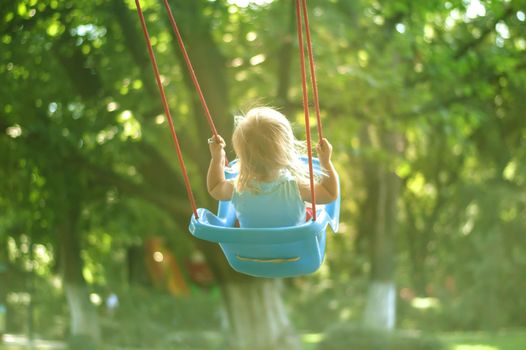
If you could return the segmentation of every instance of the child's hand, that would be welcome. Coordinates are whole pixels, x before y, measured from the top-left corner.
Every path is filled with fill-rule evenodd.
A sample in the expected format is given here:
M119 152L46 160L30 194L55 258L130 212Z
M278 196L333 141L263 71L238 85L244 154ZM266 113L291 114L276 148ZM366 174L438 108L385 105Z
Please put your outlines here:
M322 166L326 167L330 164L332 152L332 146L326 138L322 138L316 147L317 152L320 163Z
M224 149L226 145L226 144L223 138L219 135L215 136L212 136L208 141L209 147L212 159L222 159L225 157L225 153Z

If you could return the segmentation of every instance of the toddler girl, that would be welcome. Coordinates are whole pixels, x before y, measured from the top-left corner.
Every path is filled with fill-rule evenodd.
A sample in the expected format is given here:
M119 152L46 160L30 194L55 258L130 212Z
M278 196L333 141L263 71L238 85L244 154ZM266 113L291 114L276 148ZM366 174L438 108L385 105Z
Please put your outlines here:
M238 158L239 176L233 181L226 180L224 175L225 157L225 142L221 136L212 137L209 141L211 156L207 177L207 190L215 200L231 200L241 227L273 227L294 226L305 222L306 214L305 201L311 201L311 196L308 169L300 159L303 143L295 139L290 123L284 115L274 109L266 107L259 107L250 110L245 117L241 117L237 120L232 139L234 150ZM318 156L323 173L315 184L314 188L317 204L324 204L334 201L338 195L337 174L331 161L332 146L324 137L317 146Z

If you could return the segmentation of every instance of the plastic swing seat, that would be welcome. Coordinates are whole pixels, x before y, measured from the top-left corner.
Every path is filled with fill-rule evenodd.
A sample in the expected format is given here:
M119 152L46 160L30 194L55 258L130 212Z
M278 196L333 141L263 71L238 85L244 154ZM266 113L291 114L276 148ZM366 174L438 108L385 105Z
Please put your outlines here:
M337 199L317 210L317 221L311 220L298 226L266 228L240 228L234 227L236 220L235 210L230 201L220 201L217 215L204 208L197 209L198 219L192 216L189 228L190 233L197 238L219 244L231 267L241 273L258 277L290 277L309 274L317 270L324 260L326 241L326 229L329 224L334 232L338 232L340 208L340 194ZM225 176L228 180L238 175L232 168L236 161L232 161L225 171ZM319 159L313 158L313 165L315 173L320 173ZM301 159L307 164L307 158Z

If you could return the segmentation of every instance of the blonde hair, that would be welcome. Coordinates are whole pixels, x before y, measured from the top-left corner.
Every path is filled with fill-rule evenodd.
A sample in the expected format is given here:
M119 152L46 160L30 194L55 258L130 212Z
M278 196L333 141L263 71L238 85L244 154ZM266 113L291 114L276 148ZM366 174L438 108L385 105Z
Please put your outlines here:
M252 182L257 181L270 181L277 177L282 170L287 170L300 182L308 182L308 170L300 159L305 152L305 143L297 140L294 136L291 124L283 114L276 110L268 107L258 107L250 109L244 117L236 117L236 124L232 139L234 150L239 160L239 176L237 182L237 190L244 190L257 191Z

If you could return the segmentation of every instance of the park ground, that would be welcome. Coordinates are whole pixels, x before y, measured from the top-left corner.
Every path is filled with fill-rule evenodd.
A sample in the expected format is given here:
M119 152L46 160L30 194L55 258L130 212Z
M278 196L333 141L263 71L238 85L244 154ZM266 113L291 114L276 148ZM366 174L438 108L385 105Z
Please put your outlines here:
M486 332L466 332L444 333L438 335L447 345L447 350L524 350L526 347L526 331L505 331L496 333ZM49 341L37 339L32 347L27 344L27 338L22 335L14 335L8 334L4 336L4 341L0 346L0 350L44 350L42 349L54 350L65 349L63 343L55 341ZM317 344L323 339L323 334L319 333L305 333L303 337L304 350L313 350L317 348ZM108 347L107 350L132 350L128 348L112 347ZM138 348L133 350L140 350Z

